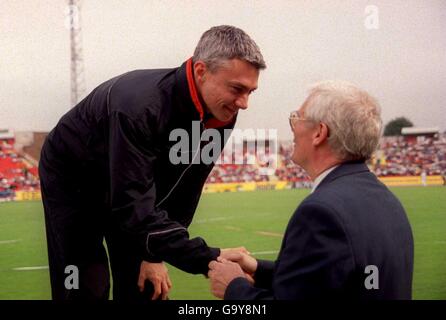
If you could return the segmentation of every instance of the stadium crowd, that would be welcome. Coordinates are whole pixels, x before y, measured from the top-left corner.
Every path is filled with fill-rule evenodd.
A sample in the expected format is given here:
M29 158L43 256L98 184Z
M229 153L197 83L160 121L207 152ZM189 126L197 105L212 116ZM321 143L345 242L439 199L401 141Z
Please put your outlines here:
M0 145L0 200L13 200L16 191L32 191L39 190L39 183L37 171L37 167L33 165L25 158L17 153L12 144L4 141Z
M269 148L261 148L256 151L252 150L239 150L238 148L234 148L234 150L227 151L229 150L224 149L217 163L208 178L206 183L257 182L266 181L270 181L270 176L275 174L274 173L275 164L277 160L275 154L270 152Z
M277 154L267 147L255 150L251 148L235 148L231 150L225 149L205 183L233 183L271 181L290 181L293 188L306 187L311 187L311 182L304 170L294 164L291 160L293 146L291 142L280 143ZM368 161L369 168L379 177L396 176L442 175L446 177L446 134L442 134L437 138L424 137L416 140L408 140L401 137L391 137L383 138L374 158ZM37 171L37 167L33 165L16 151L10 141L1 141L0 146L0 200L13 200L16 191L32 191L39 190L39 183Z
M371 167L377 176L419 176L423 171L428 175L445 175L446 171L446 135L442 135L437 139L426 137L417 141L410 141L406 140L401 137L395 138L383 138L380 149L376 154Z
M402 137L388 137L382 138L379 149L376 153L374 158L368 161L369 168L379 177L392 176L419 176L424 172L427 176L434 175L446 176L446 134L441 134L438 139L427 137L415 140L408 140ZM292 143L281 143L278 152L276 165L270 160L265 162L265 158L273 159L273 155L268 155L268 149L264 152L242 151L238 150L232 152L233 158L242 157L244 165L238 164L216 164L206 183L265 181L275 181L279 180L292 182L293 187L311 187L311 182L304 170L294 164L291 160L293 148ZM264 169L274 167L274 171ZM222 157L229 157L225 153Z

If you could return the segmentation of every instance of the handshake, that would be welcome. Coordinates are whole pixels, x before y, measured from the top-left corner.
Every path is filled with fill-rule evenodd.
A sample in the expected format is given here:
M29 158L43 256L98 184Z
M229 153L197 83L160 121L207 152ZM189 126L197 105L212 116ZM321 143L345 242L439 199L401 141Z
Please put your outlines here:
M208 276L210 280L211 292L215 297L223 299L227 287L231 281L237 278L245 278L252 284L254 284L254 274L257 269L257 260L251 256L249 252L243 247L222 249L220 255L216 260L210 262L208 266L209 266Z
M209 267L208 276L210 280L211 290L212 294L218 298L223 298L227 287L232 280L239 277L246 278L250 283L254 284L254 274L257 268L257 260L251 256L249 252L243 247L233 248L221 249L220 255L217 259L210 262ZM152 263L144 261L141 263L138 284L140 292L144 292L147 283L154 287L151 296L151 300L164 300L168 299L168 292L170 291L172 284L168 274L167 268L163 262L159 263Z

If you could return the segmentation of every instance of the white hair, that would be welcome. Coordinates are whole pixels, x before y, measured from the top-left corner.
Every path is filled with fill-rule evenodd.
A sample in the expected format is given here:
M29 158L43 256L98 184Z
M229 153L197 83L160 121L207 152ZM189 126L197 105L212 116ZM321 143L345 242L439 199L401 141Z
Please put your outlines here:
M377 100L364 91L347 82L341 81L327 81L316 84L312 87L306 101L305 118L317 122L323 122L329 127L329 135L328 142L333 151L344 161L364 159L369 159L377 148L382 131L382 124L380 107Z

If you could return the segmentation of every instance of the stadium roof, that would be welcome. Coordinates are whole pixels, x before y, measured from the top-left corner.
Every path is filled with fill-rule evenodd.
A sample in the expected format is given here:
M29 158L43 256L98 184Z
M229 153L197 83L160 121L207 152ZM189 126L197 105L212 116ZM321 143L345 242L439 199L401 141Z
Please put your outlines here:
M437 127L426 128L408 127L404 127L406 128L402 128L401 134L404 135L414 135L431 134L435 134L440 132L440 129Z
M14 132L13 134L12 130L8 129L0 129L0 139L13 139L14 137Z

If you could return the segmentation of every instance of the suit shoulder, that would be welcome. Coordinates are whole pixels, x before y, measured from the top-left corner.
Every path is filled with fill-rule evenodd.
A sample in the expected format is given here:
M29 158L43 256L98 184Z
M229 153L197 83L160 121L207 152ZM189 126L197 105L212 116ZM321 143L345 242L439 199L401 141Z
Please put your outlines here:
M327 199L323 197L317 195L311 194L300 204L296 210L294 217L301 219L310 220L314 220L325 219L329 218L330 220L337 221L342 224L342 220L340 215L333 203Z
M311 194L306 198L304 200L299 207L305 208L310 207L314 207L318 208L322 210L327 210L331 211L335 209L334 208L333 204L339 196L336 192L330 192L330 190L327 191L329 192L315 192Z

